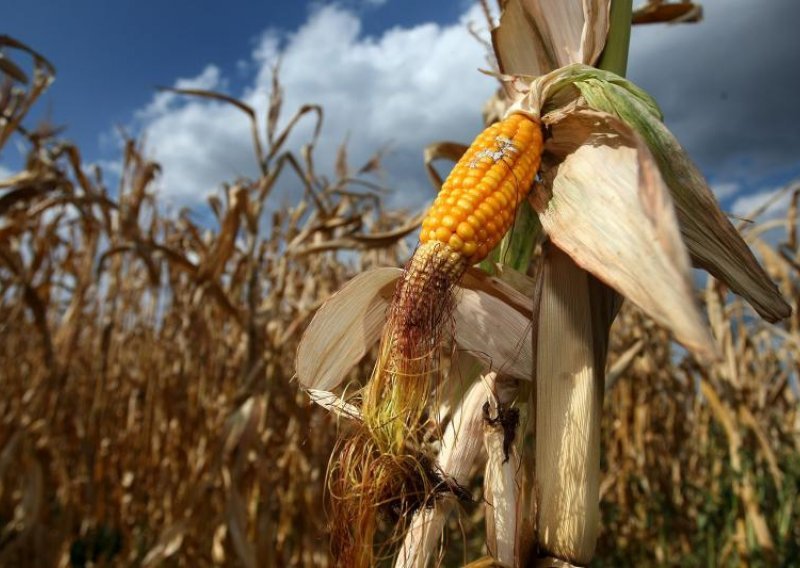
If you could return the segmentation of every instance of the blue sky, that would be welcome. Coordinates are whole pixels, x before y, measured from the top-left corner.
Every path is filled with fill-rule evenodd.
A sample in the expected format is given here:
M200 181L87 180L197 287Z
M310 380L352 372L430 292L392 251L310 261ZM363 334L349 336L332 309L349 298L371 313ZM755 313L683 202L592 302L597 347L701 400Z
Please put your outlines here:
M2 30L48 55L58 69L57 80L36 111L69 128L65 135L77 141L87 160L113 166L119 155L114 129L117 124L146 136L148 151L165 166L159 186L165 200L180 204L199 203L208 192L239 175L255 175L246 123L235 112L212 103L185 100L154 92L157 84L214 88L242 98L263 111L272 64L282 58L287 115L298 105L315 101L325 106L326 121L317 159L322 171L332 165L336 149L345 137L355 166L378 147L388 146L385 183L397 189L395 202L414 207L432 196L420 160L423 146L440 138L468 142L480 128L480 108L496 84L475 70L486 66L483 49L465 29L469 21L485 31L481 13L470 1L354 0L335 2L231 2L65 0L5 0ZM799 84L800 38L794 29L800 18L800 4L795 0L705 0L706 21L697 25L640 27L634 30L628 76L653 94L665 111L666 121L698 163L729 210L742 215L781 185L800 176L800 111L794 101ZM19 162L14 146L8 146L0 160L7 170ZM305 135L302 128L293 141L298 145Z
M55 121L69 126L69 135L86 153L100 152L101 136L112 124L129 124L133 110L142 106L152 97L155 86L172 85L177 78L198 75L210 62L225 70L232 89L243 88L249 77L241 65L266 30L294 31L305 22L312 10L333 2L227 0L223 2L199 2L191 0L120 0L4 0L2 31L26 43L50 59L57 68L57 80L39 104L37 111L51 114ZM359 15L365 34L376 35L393 26L412 26L431 19L430 2L416 0L389 1L340 2L336 4ZM434 19L455 22L467 3L451 2L438 7Z

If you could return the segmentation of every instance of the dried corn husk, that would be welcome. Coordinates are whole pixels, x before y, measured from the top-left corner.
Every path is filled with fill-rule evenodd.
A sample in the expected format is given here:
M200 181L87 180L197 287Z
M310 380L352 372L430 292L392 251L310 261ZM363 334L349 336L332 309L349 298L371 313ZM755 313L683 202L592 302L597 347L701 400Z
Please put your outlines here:
M572 63L582 63L590 65L596 62L604 47L609 25L610 0L509 0L505 3L499 26L493 30L492 38L500 69L504 73L537 76Z
M487 388L491 388L492 378L484 382L474 383L463 399L446 428L441 443L441 449L437 457L437 465L443 474L456 483L463 486L469 482L469 474L482 449L483 407L487 400ZM433 507L420 509L415 514L395 564L395 568L422 568L428 564L434 552L446 520L456 503L452 495L436 500Z
M600 432L603 391L603 368L597 356L599 351L604 356L604 346L596 341L592 318L591 287L597 284L562 251L552 246L546 253L539 317L536 377L536 445L535 466L538 501L537 534L540 548L562 559L579 564L588 563L593 556L599 527Z
M636 304L657 321L674 332L677 339L702 360L714 359L715 348L693 296L688 256L682 242L671 198L648 150L624 124L612 116L585 110L577 110L552 125L555 143L551 155L560 161L546 171L532 201L545 230L554 244L569 254L578 265L590 272Z
M772 322L788 317L790 308L739 234L721 210L704 178L675 138L664 125L658 105L646 92L613 73L575 64L537 78L531 85L529 95L518 102L514 109L529 112L535 117L541 117L544 123L557 123L569 115L583 112L584 107L616 116L631 128L649 150L656 170L671 194L683 241L695 266L705 269L747 300L762 317ZM558 148L566 142L555 132L549 146Z
M302 387L309 391L315 401L352 416L352 408L341 401L332 399L326 394L339 386L350 371L378 340L394 287L403 272L395 268L377 268L358 275L325 302L316 314L301 339L296 360L296 375ZM502 369L507 375L530 380L532 372L530 309L530 300L497 278L489 278L473 269L456 290L457 303L453 315L455 326L455 340L462 349L472 351L487 368Z

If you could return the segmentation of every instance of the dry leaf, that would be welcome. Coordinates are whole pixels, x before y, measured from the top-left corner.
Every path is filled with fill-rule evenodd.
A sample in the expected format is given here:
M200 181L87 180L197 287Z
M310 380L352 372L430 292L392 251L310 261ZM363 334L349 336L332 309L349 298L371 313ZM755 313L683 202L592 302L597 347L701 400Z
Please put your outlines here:
M378 340L385 321L385 316L396 281L403 271L396 268L379 268L360 274L348 282L342 289L327 300L315 315L302 337L298 349L296 360L296 371L299 382L304 388L330 391L337 387L352 368Z
M561 150L573 147L559 164L545 173L544 185L536 188L532 200L543 227L554 244L569 254L576 263L635 303L658 322L672 330L677 339L701 359L707 361L715 358L715 348L694 298L688 257L682 241L670 195L648 150L625 125L613 117L590 111L580 111L553 125L554 138L560 139ZM552 196L545 188L552 188Z
M501 71L506 74L538 76L572 63L594 64L603 50L608 32L610 0L509 0L506 4L498 27L492 33L493 43Z

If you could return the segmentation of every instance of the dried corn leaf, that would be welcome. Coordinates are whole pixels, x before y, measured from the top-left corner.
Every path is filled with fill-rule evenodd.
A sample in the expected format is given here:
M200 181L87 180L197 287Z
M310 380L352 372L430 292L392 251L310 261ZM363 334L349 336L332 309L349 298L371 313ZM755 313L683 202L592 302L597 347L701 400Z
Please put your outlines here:
M239 560L246 568L254 568L258 565L255 550L250 539L248 538L247 505L243 495L234 487L232 486L227 488L226 510L228 531Z
M597 78L580 81L576 84L589 107L618 116L641 136L651 151L663 179L672 194L683 239L694 263L724 282L735 292L745 298L762 317L772 322L788 317L791 311L778 290L734 227L721 210L705 179L675 138L641 96L630 96L634 92L631 84L608 73L598 72ZM600 81L611 78L611 82Z
M187 521L183 521L171 526L162 532L157 544L149 550L142 562L142 566L146 567L159 565L165 560L179 551L183 543L184 538L188 529Z
M225 427L223 455L229 455L239 446L243 439L252 438L257 429L260 420L265 410L265 402L262 396L251 396L243 402L235 412L226 420Z
M33 49L26 44L10 36L2 34L4 35L0 35L0 47L7 47L23 51L29 54L33 58L37 65L41 65L49 74L54 75L55 73L55 67L50 62L50 61L37 51Z
M500 68L503 73L537 76L572 63L594 64L603 50L608 32L610 0L509 0L506 4L498 27L493 30L492 37Z
M648 150L625 125L613 117L590 111L580 111L553 125L553 136L561 141L561 150L575 149L567 153L559 165L545 172L543 185L536 188L532 201L545 230L555 244L569 254L577 263L639 306L658 322L672 330L678 340L704 361L715 357L715 348L693 296L688 257L683 244L669 193Z
M22 69L2 53L0 53L0 71L18 82L25 84L28 84L28 77Z
M642 24L665 23L693 23L700 22L703 17L703 10L701 5L685 0L678 2L663 2L660 0L650 0L648 3L634 11L632 20L635 25Z
M437 192L440 190L444 180L433 166L433 161L441 159L445 159L456 163L466 151L468 147L463 144L445 141L430 144L425 147L423 154L423 161L430 180Z
M223 272L227 263L234 251L236 238L238 234L241 218L241 213L248 207L248 197L246 189L240 186L234 186L228 190L228 209L223 220L213 247L198 268L198 273L201 278L218 279Z
M299 344L296 360L296 371L299 382L305 388L329 391L337 387L353 367L379 339L394 286L402 271L396 268L379 268L358 275L327 301L314 316Z

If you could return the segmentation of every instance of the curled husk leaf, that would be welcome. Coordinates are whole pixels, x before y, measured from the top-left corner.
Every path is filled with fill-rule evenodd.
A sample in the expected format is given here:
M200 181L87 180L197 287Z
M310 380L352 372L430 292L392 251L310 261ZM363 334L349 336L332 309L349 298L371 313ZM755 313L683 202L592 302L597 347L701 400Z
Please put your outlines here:
M708 185L685 151L662 122L662 115L655 101L644 91L625 79L609 72L578 64L573 64L539 77L531 83L528 95L516 103L508 112L525 112L551 126L583 108L612 115L626 125L649 151L656 172L670 193L683 241L695 266L705 269L748 301L761 316L772 323L790 315L790 308L742 238L721 210ZM564 141L554 134L550 146L563 146Z

